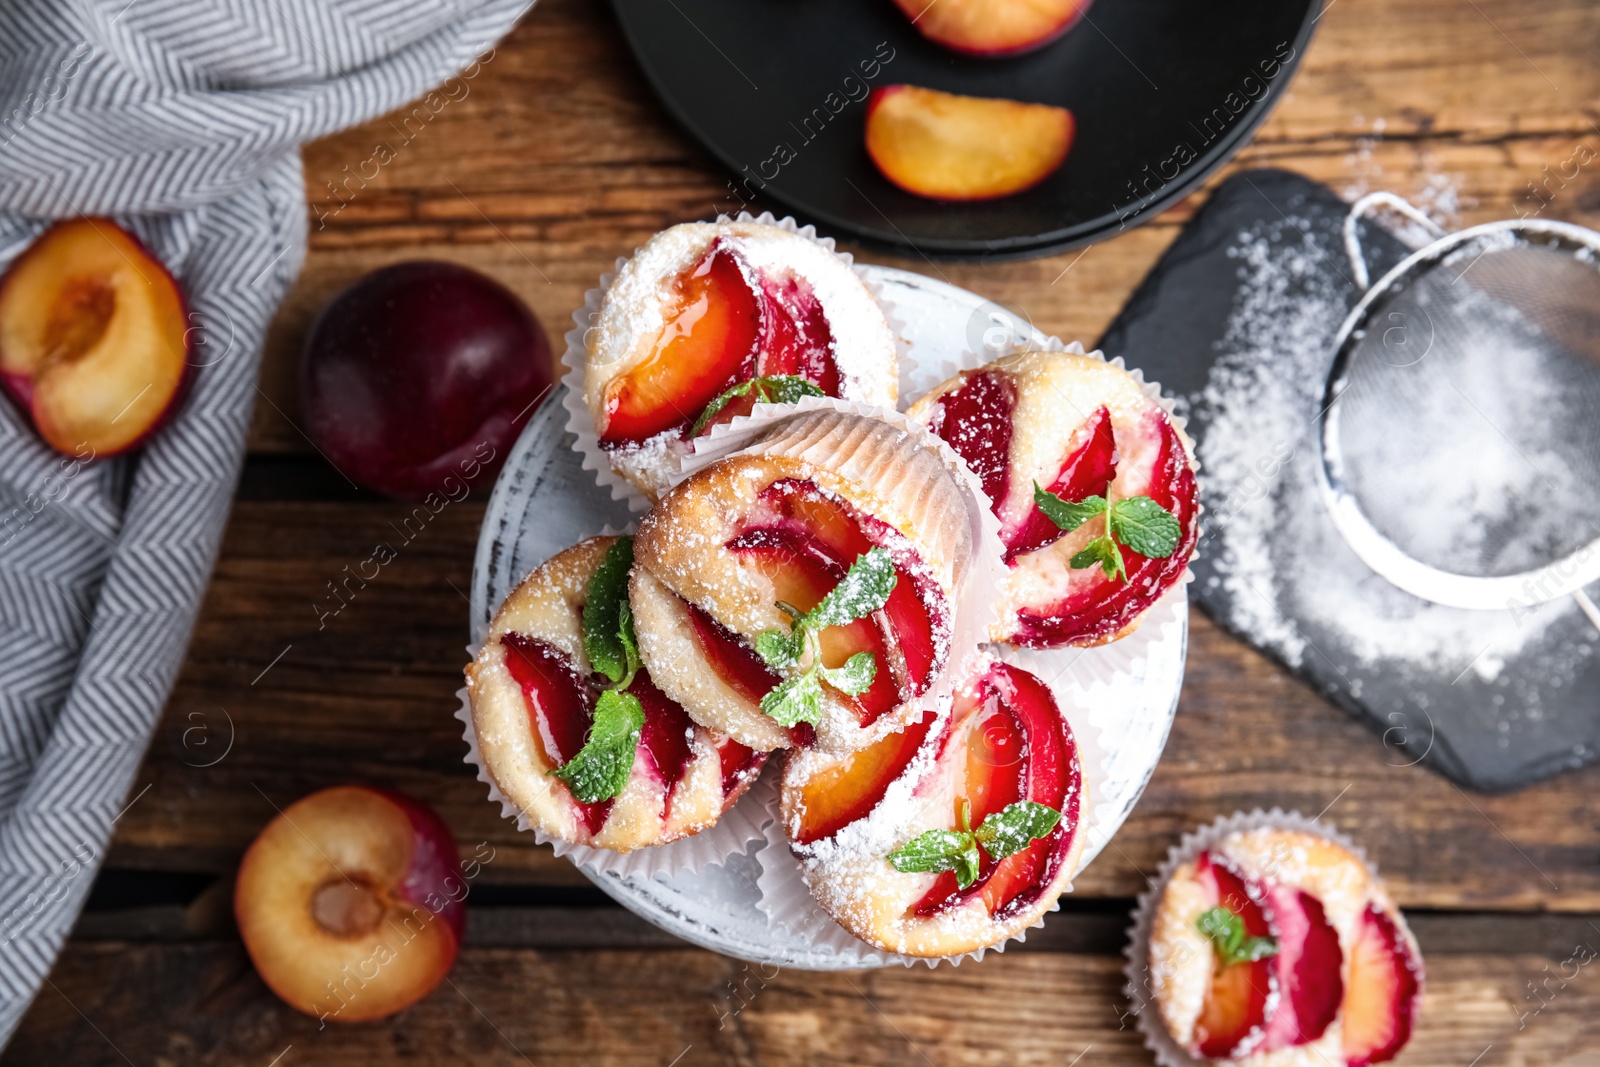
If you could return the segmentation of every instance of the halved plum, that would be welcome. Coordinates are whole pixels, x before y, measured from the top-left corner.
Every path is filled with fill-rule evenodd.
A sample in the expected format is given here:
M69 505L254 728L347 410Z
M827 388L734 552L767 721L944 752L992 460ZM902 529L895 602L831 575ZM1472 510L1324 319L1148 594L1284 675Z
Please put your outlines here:
M180 404L192 379L190 315L181 290L163 264L132 235L108 219L82 217L54 223L17 257L0 281L0 386L28 416L44 441L58 451L84 459L121 453L142 443L168 420Z
M1051 833L997 862L984 854L976 882L961 890L953 872L944 872L912 909L917 916L931 916L981 897L990 915L1001 918L1031 905L1070 854L1078 830L1081 789L1075 743L1048 687L1031 673L998 661L958 696L952 715L955 735L948 752L959 742L965 747L954 773L958 774L956 821L964 804L971 805L971 826L978 827L986 817L1022 799L1060 810L1062 819Z
M1415 957L1410 939L1403 935L1389 915L1380 906L1368 905L1351 956L1349 978L1342 1005L1342 1048L1348 1067L1363 1067L1392 1060L1408 1041L1420 1003L1422 982L1420 961Z
M1269 1012L1279 1000L1276 958L1269 956L1258 960L1224 963L1220 958L1213 970L1210 987L1192 1036L1191 1051L1208 1059L1229 1059L1243 1056L1259 1048L1265 1039ZM1226 908L1240 919L1247 937L1272 937L1275 929L1267 910L1265 890L1258 884L1244 879L1221 854L1205 852L1196 863L1196 876L1202 885L1210 887L1216 906Z
M235 884L234 909L241 938L254 965L270 989L293 1008L324 1021L355 1023L386 1017L415 1003L441 982L454 964L464 932L468 883L451 830L435 811L410 797L368 786L339 786L314 793L287 807L257 836L244 855Z

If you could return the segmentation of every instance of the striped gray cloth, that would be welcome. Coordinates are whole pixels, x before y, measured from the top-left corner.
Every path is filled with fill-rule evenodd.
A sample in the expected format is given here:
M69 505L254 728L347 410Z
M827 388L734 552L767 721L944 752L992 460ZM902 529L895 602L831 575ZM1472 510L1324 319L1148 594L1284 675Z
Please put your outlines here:
M123 807L139 800L132 786L154 726L175 680L223 530L243 453L264 329L303 261L307 221L298 145L393 109L461 72L472 77L531 0L0 0L0 266L7 265L52 218L109 214L140 237L180 280L194 313L198 379L181 415L138 454L79 467L44 446L12 405L0 400L0 1042L9 1038L72 927Z

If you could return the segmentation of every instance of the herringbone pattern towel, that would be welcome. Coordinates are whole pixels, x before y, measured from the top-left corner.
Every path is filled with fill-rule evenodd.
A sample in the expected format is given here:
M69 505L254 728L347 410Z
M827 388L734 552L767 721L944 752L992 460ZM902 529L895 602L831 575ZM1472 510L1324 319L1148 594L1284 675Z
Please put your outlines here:
M42 982L83 901L179 666L220 539L241 460L263 333L302 260L307 224L298 144L393 109L483 56L531 0L0 0L0 268L53 218L107 213L132 230L165 262L186 290L201 339L197 383L180 417L138 454L78 468L43 446L10 404L0 400L0 1043L7 1039Z

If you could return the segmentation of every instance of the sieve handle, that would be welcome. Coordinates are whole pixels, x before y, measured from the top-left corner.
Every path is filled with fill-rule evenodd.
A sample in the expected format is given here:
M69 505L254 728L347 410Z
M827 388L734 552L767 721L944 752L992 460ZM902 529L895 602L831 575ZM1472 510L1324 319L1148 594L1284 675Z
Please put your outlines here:
M1577 589L1571 595L1580 608L1597 630L1600 630L1600 610L1582 589Z
M1436 238L1446 237L1448 232L1406 200L1391 192L1374 192L1361 197L1352 204L1343 224L1343 238L1347 254L1355 274L1355 281L1360 289L1367 290L1370 284L1370 278L1357 230L1357 223L1376 208L1384 207L1402 215L1421 226Z

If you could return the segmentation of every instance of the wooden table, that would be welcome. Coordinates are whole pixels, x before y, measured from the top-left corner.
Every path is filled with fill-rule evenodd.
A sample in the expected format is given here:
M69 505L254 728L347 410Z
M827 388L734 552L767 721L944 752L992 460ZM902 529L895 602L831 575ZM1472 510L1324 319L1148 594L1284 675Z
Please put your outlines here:
M337 287L379 265L420 256L457 260L494 275L525 297L557 340L598 274L661 227L728 207L723 173L674 126L646 89L605 3L543 0L480 70L370 181L343 183L396 130L386 118L306 147L312 252L269 340L247 464L189 657L117 833L90 908L8 1051L4 1064L667 1064L806 1062L1044 1064L1149 1063L1120 997L1122 933L1132 898L1181 832L1225 812L1275 805L1323 815L1364 844L1409 914L1427 955L1429 985L1422 1023L1404 1064L1600 1064L1600 976L1562 963L1600 943L1600 768L1577 772L1506 797L1472 796L1417 766L1197 612L1181 706L1166 754L1137 811L1045 929L1003 955L953 968L831 975L761 970L674 942L612 904L569 866L501 820L467 765L454 711L463 662L470 567L486 489L445 509L384 573L320 629L313 603L386 532L401 505L354 492L324 465L295 426L294 356L310 316ZM1464 223L1529 213L1600 225L1600 170L1571 165L1600 149L1600 9L1590 0L1333 0L1287 99L1230 168L1289 166L1349 193L1389 187ZM319 1028L278 1002L255 975L230 926L231 871L276 804L352 779L392 786L434 802L467 848L486 840L496 853L475 887L466 946L448 984L386 1023ZM1047 333L1093 341L1205 193L1144 226L1082 252L997 266L896 261L1023 308ZM182 733L200 725L230 752L202 769Z

